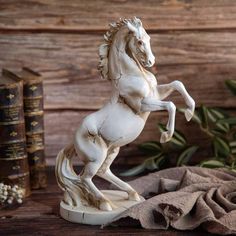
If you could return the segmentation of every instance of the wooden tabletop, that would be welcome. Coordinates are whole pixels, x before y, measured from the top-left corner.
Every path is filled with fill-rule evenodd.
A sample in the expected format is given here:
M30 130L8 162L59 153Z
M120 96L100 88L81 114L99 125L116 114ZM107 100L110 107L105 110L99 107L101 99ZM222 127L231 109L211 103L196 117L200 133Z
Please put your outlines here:
M48 171L49 180L48 187L42 190L34 190L31 196L27 198L21 206L16 209L4 210L0 211L0 236L19 235L28 235L32 236L37 235L52 235L77 236L88 235L86 236L95 235L101 235L105 236L110 235L142 235L177 236L207 236L209 233L201 231L201 229L190 231L177 231L172 229L166 230L147 230L140 227L118 227L110 226L102 229L98 226L91 226L72 223L66 221L59 216L59 204L62 194L56 183L53 169L49 168ZM109 184L100 179L95 179L97 186L103 189L108 187Z

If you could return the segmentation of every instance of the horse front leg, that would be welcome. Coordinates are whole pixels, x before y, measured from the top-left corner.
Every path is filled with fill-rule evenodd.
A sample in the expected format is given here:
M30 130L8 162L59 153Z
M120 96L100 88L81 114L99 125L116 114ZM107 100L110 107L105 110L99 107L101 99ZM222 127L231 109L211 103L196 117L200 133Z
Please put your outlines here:
M174 131L175 125L175 121L176 107L173 102L167 101L160 101L155 98L149 97L148 98L144 98L141 102L141 111L144 112L159 111L163 110L167 110L169 114L169 118L166 127L167 131L162 133L161 135L160 142L163 143L167 142L172 138Z
M188 93L185 87L182 82L176 80L168 84L158 85L157 88L158 93L160 100L164 99L170 95L173 91L177 90L183 97L188 107L185 111L185 116L187 121L190 121L194 114L195 106L195 102L191 96Z

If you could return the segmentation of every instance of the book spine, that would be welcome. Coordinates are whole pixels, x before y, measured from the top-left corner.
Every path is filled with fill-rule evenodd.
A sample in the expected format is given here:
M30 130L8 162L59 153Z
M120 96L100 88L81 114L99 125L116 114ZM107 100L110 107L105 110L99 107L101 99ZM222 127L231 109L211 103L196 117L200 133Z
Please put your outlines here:
M29 169L26 148L25 126L24 122L23 101L23 82L19 81L11 84L0 87L0 153L0 182L7 184L13 185L15 184L22 188L24 197L30 195L30 190Z
M44 144L44 124L43 117L44 119L43 104L43 86L41 77L38 80L34 78L34 80L30 80L24 81L24 114L25 118L26 140L26 146L30 171L30 176L31 188L34 189L44 188L47 186L46 165L45 161Z

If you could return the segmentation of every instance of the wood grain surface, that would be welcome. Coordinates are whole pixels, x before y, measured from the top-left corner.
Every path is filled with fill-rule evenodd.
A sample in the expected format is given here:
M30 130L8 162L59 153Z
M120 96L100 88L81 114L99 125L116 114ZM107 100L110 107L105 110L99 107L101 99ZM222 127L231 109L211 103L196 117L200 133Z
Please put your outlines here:
M189 92L195 100L198 106L202 104L234 110L236 105L235 99L225 87L224 80L236 77L236 1L230 0L150 0L142 1L114 0L110 1L80 0L55 1L41 0L28 0L22 1L12 0L6 1L0 0L0 68L6 67L17 71L23 66L29 67L43 74L44 80L44 98L46 137L46 156L51 157L48 162L53 164L56 153L71 141L74 131L86 115L101 107L108 100L111 91L109 82L101 79L97 70L98 58L98 47L102 42L102 36L109 23L121 17L131 17L135 15L141 17L144 25L150 34L153 53L156 57L156 64L152 70L156 74L159 84L167 83L177 79L183 82ZM156 122L168 119L166 113L154 113L148 121L143 133L135 142L123 148L121 155L124 156L122 163L134 163L139 162L137 158L130 162L126 157L132 155L138 156L142 155L137 149L137 144L146 140L157 140L159 136L156 126ZM177 127L187 132L199 132L197 127L190 123L186 125L184 118L177 118ZM190 135L190 141L205 146L207 141L200 135ZM169 99L174 101L179 108L184 106L183 99L175 92Z
M69 0L66 1L62 0L53 1L43 0L29 0L25 1L11 0L0 0L0 8L1 12L0 21L0 27L3 29L11 29L48 30L72 30L85 31L104 30L108 23L122 17L132 17L135 15L142 18L145 26L149 29L154 31L158 30L195 29L230 29L236 27L236 2L233 0L168 0L148 0L144 2L141 0L132 1L124 0L102 0L98 1L90 0L79 0L81 1Z
M143 229L139 226L122 227L108 226L102 229L100 226L90 226L72 223L66 221L59 216L59 204L62 198L62 193L56 183L54 175L54 170L50 169L48 173L49 184L47 189L43 190L34 190L32 194L29 198L25 199L23 204L19 208L10 210L0 210L0 235L7 236L30 236L34 235L47 236L68 236L96 236L100 235L107 236L151 236L155 235L162 236L209 236L209 233L203 231L199 228L193 231L179 231L171 229L165 230L149 230ZM103 180L95 178L95 182L98 187L104 189L108 188L109 184ZM119 173L122 169L114 169L114 173Z

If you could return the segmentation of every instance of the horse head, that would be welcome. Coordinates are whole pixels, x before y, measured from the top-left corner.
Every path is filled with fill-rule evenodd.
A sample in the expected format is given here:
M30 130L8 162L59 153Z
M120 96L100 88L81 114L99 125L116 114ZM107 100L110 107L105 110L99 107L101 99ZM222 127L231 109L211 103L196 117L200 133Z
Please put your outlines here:
M112 44L117 33L120 29L125 30L126 34L127 52L132 58L140 63L144 67L152 67L155 61L155 58L151 50L150 41L150 37L147 33L143 27L140 19L135 17L132 19L121 19L117 22L111 23L110 25L110 29L105 33L104 38L105 42L99 48L99 53L100 61L98 67L101 73L102 77L106 79L110 79L108 76L108 57L110 50Z
M150 44L150 37L145 30L142 25L142 24L141 20L135 17L134 18L133 20L128 20L126 21L126 25L129 31L129 37L128 48L132 54L133 57L138 60L141 65L145 67L152 67L155 62L155 58L152 52Z

